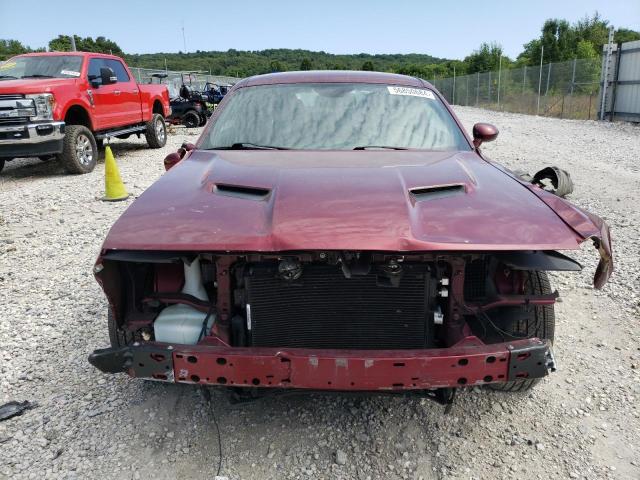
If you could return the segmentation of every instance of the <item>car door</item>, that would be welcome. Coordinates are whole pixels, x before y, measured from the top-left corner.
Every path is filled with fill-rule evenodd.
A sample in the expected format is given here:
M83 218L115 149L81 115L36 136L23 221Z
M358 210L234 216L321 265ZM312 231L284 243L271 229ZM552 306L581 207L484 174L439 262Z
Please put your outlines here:
M138 123L142 121L142 116L140 100L139 88L134 78L131 78L123 63L119 60L115 59L105 59L105 65L113 70L117 78L116 88L114 91L114 101L116 104L117 119L118 125L124 126Z
M89 59L89 64L87 72L87 78L90 85L90 99L92 97L94 126L95 130L102 130L118 126L122 114L118 110L118 105L114 99L117 98L115 91L118 90L118 83L107 85L102 85L100 74L100 68L109 66L105 62L106 59L98 57L93 57Z

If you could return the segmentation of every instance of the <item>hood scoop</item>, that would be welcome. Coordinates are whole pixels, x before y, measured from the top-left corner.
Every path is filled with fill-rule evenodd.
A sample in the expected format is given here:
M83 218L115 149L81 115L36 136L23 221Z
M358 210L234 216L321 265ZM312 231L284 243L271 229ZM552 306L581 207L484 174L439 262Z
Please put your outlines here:
M266 199L272 191L269 189L249 186L245 186L222 184L216 184L214 192L220 195L239 198L248 200L261 201Z
M466 193L466 186L463 184L451 184L447 185L440 185L424 187L418 187L410 189L409 192L414 201L422 201L438 199Z

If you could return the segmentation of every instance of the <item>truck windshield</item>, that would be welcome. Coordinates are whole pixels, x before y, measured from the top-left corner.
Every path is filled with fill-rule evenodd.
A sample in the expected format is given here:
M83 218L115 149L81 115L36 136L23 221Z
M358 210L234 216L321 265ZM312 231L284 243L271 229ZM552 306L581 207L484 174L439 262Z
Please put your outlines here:
M326 149L346 150L376 148L443 150L471 150L469 145L459 127L441 101L431 90L378 84L352 83L299 83L256 86L241 88L232 95L216 120L204 133L200 148L207 149L237 148L241 145L269 148L321 150Z
M4 62L0 62L0 81L4 78L75 78L79 77L82 63L82 57L75 55L44 55L40 56L21 56L10 58Z

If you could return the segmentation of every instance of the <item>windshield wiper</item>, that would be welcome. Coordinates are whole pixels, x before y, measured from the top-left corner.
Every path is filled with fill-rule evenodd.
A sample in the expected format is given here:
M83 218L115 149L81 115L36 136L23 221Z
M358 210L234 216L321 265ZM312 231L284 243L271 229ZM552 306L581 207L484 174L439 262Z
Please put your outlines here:
M246 142L238 142L240 143L235 143L230 146L213 147L207 150L236 150L234 149L243 150L241 149L250 150L254 149L277 150L289 150L289 148L283 147L264 145L257 144Z
M54 78L54 77L50 75L37 74L34 74L30 75L25 75L20 78Z
M0 79L16 79L19 78L12 75L0 75Z
M382 149L401 150L408 150L408 148L406 147L385 146L377 145L367 145L365 146L358 146L353 148L353 150L357 150L378 149Z

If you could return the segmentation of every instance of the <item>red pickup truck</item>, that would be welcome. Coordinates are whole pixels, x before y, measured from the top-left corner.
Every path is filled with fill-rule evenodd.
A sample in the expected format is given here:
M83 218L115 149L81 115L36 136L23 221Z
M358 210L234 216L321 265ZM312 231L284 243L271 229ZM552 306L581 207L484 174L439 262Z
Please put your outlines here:
M69 173L89 173L96 165L99 147L104 139L109 137L126 138L132 134L144 134L150 148L160 148L166 144L166 131L165 118L171 114L167 87L162 85L139 85L122 58L110 55L84 52L54 52L19 55L0 63L0 172L8 160L20 157L39 157L44 160L56 155Z

